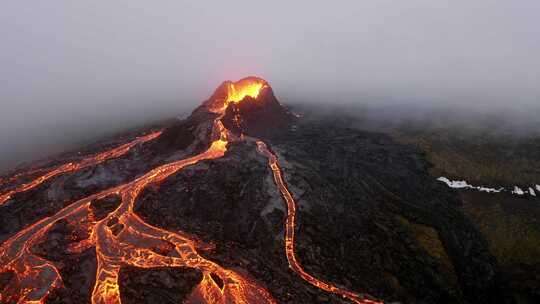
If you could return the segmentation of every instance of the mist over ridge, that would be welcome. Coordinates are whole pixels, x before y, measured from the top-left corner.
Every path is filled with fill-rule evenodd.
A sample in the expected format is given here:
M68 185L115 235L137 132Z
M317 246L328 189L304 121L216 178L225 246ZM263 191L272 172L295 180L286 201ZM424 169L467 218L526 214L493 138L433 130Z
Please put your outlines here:
M129 128L187 113L207 98L218 84L227 79L236 80L248 75L257 75L269 81L280 101L287 104L315 104L319 107L342 107L349 104L362 115L363 103L373 107L386 107L393 117L425 107L454 109L454 116L471 121L477 121L475 113L519 125L520 134L524 134L538 126L540 91L540 39L537 34L539 2L530 0L517 3L486 0L472 2L434 3L418 0L399 3L392 1L343 2L339 5L309 1L275 1L260 8L248 1L228 1L224 3L193 3L185 1L165 1L155 6L139 0L131 1L80 3L65 1L29 5L16 1L6 1L0 7L0 32L3 38L3 50L0 56L1 101L0 122L0 170L4 171L21 162L41 158Z

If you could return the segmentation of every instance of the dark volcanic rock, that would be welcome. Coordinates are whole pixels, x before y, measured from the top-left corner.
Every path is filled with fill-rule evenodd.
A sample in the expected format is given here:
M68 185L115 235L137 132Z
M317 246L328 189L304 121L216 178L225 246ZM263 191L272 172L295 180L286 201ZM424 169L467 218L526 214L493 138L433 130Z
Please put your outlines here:
M200 153L210 145L211 130L213 125L213 121L218 115L205 111L195 110L189 118L181 121L176 122L165 129L159 138L157 138L154 142L148 143L149 148L157 155L166 155L180 150L184 150L193 145L192 149L194 153Z
M97 267L97 261L94 247L90 248L81 253L69 256L63 260L61 265L56 265L60 272L63 282L63 287L56 289L54 289L48 297L46 303L60 303L65 304L72 303L76 304L83 303L90 303L91 296L95 282L95 275Z
M278 135L289 131L290 127L297 121L297 117L287 110L276 98L271 86L263 79L253 76L249 76L235 82L229 81L223 82L215 91L209 99L193 112L195 114L205 113L209 111L220 112L226 102L231 91L240 90L244 87L256 84L260 85L261 89L256 97L246 96L241 100L228 104L223 117L221 121L228 130L237 135L241 133L258 137L269 137Z
M343 127L311 124L300 125L297 131L273 139L272 147L278 154L288 183L299 205L297 247L298 254L307 271L326 281L388 300L430 303L495 303L499 301L496 283L497 266L480 234L459 209L457 196L428 175L425 162L414 149L394 143L384 135L358 132ZM289 270L283 251L283 222L286 209L276 189L265 158L257 154L252 144L241 143L232 145L224 158L203 162L182 171L166 180L157 188L147 188L137 201L136 212L152 224L170 229L177 229L195 234L216 244L216 250L204 254L224 266L245 268L253 277L264 282L271 293L281 302L311 303L342 300L312 287Z
M152 218L158 225L171 227L193 233L209 240L219 239L238 242L250 246L257 246L262 242L268 242L272 237L259 213L269 201L269 195L263 192L264 186L264 177L269 174L264 157L257 157L254 147L241 144L230 146L231 153L224 158L209 162L203 162L192 167L186 168L173 177L168 179L157 188L147 188L137 201L135 210L144 214L158 215L160 218ZM245 165L239 166L242 161ZM178 219L190 219L182 221Z
M409 302L423 301L437 303L471 302L476 303L494 303L500 300L497 296L496 278L497 266L489 252L485 241L476 228L458 208L457 198L450 190L436 182L428 175L424 160L412 149L396 144L382 134L362 133L333 126L311 124L302 126L289 137L275 142L274 147L289 164L284 170L291 185L296 188L300 203L310 209L300 219L300 233L299 242L307 241L306 246L317 250L299 248L306 265L318 265L328 257L333 257L335 263L325 263L327 270L334 270L337 280L345 278L355 286L388 300L394 299ZM449 279L452 275L444 275L438 272L435 264L445 262L435 260L433 253L423 249L415 235L397 220L401 216L413 223L425 225L435 230L445 253L449 258L460 286L454 286ZM335 242L342 243L341 248L336 250ZM388 281L388 273L394 278ZM306 240L310 233L314 236ZM341 269L343 275L337 276Z
M0 206L0 242L5 240L16 232L43 217L53 215L64 207L80 199L115 186L128 182L158 166L172 161L199 153L207 148L211 141L211 131L216 115L207 112L197 111L188 119L169 124L158 138L132 148L129 152L122 156L107 160L95 166L91 166L74 172L70 172L53 177L37 187L21 193L16 194L4 204ZM105 151L97 148L91 152L87 151L84 156L86 156ZM65 162L80 160L83 156L66 158ZM10 189L21 182L18 179L14 185L7 186L3 189ZM108 148L117 147L111 144L103 145ZM123 142L114 141L118 146ZM102 148L100 144L95 147Z
M227 109L225 115L222 120L226 128L232 132L237 134L242 133L253 136L260 137L267 137L276 136L288 132L291 126L296 122L297 118L280 104L275 97L271 87L266 87L261 90L259 96L255 99L247 95L242 102L231 104ZM241 118L237 121L234 120L238 114Z
M254 144L231 144L225 157L211 161L206 161L185 169L162 183L158 187L145 189L136 202L135 212L154 225L173 230L181 230L217 244L216 250L200 253L223 266L248 272L252 278L263 282L279 303L346 303L341 298L330 295L306 283L289 269L285 256L282 232L285 210L275 186L265 158L257 153Z
M230 105L224 114L223 123L230 131L264 138L278 157L287 184L297 202L296 251L299 260L307 272L322 280L355 292L368 293L381 299L406 303L505 303L508 299L502 296L500 283L497 263L490 253L487 242L469 218L464 215L458 195L428 175L426 162L417 150L397 143L382 134L360 132L334 124L315 122L301 123L276 100L271 88L267 85L255 99L249 96L239 103ZM136 199L135 212L150 224L173 231L180 230L212 243L215 247L199 254L223 266L258 281L280 303L349 303L344 299L316 288L302 279L289 267L284 250L284 222L287 209L276 186L266 158L258 153L253 141L231 142L224 157L200 162L185 168L158 183L145 188ZM121 157L75 172L55 177L36 188L17 195L0 208L0 242L37 219L52 214L80 198L131 181L159 165L185 158L205 150L212 140L212 125L217 114L208 113L208 107L224 103L226 82L217 90L211 100L195 110L189 119L170 124L158 139L136 147ZM77 223L58 220L30 251L54 263L65 281L65 288L56 289L47 300L56 303L89 302L96 266L95 250L83 246L90 233L91 221L103 219L119 205L119 197L112 196L90 203L90 217ZM125 266L120 271L121 296L124 303L182 302L202 278L197 270L183 268L143 269ZM517 289L529 291L536 287L535 277L516 268L507 275L524 280ZM106 222L114 237L126 228L117 217ZM175 247L167 243L153 251L167 256ZM7 272L0 275L0 290L14 277Z
M121 299L122 303L160 303L164 304L169 303L183 303L192 290L202 279L202 274L197 270L189 268L155 268L145 269L127 266L121 269L119 276Z
M47 303L89 303L95 280L95 276L97 265L96 253L94 247L81 247L81 250L72 250L75 246L79 245L90 236L87 229L88 223L83 222L71 224L64 220L60 220L55 223L41 241L31 249L33 253L52 262L59 272L62 278L63 284L61 288L55 289L52 292L47 298Z
M9 287L9 283L13 280L15 279L16 275L14 271L8 271L0 273L0 294L5 292Z
M120 205L121 201L121 197L117 195L110 195L102 199L94 200L90 203L90 209L94 220L97 221L104 219L107 215L113 211Z

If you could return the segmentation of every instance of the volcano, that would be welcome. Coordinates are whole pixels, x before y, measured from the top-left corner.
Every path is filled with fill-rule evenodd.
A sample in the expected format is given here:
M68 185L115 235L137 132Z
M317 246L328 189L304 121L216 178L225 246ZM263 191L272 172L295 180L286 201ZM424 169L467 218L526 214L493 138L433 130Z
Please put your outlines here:
M222 121L225 127L235 134L246 134L258 136L270 136L286 129L288 125L293 124L296 118L280 104L276 98L270 85L264 80L260 78L251 76L242 79L236 82L226 81L221 84L210 98L202 104L202 108L210 111L224 114Z
M497 267L477 229L459 210L455 194L429 176L425 160L414 148L398 144L382 134L366 133L322 121L304 121L277 101L269 82L257 77L248 77L235 82L226 81L185 120L131 133L13 171L0 178L0 303L373 303L388 301L434 303L463 303L498 302Z

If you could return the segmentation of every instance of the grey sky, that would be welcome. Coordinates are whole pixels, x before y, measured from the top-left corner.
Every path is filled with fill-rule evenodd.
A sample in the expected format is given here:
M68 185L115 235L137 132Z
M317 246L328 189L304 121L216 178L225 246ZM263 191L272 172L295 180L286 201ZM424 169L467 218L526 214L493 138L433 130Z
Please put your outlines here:
M191 108L207 97L222 80L240 78L253 73L270 81L280 100L311 100L321 102L417 102L479 106L503 106L525 109L540 102L540 0L460 0L434 1L430 0L298 1L150 1L135 0L115 1L21 1L3 0L0 4L0 103L0 169L23 159L38 158L59 148L58 143L74 143L84 137L98 136L109 130L165 116Z

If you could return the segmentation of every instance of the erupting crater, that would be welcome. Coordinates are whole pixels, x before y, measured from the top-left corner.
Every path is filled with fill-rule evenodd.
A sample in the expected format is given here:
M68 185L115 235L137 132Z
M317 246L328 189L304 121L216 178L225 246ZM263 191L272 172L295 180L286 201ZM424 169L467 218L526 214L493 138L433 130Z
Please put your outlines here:
M225 103L225 108L231 103L238 103L242 101L246 96L252 97L253 99L257 98L263 88L268 87L268 84L263 80L259 78L253 77L248 77L234 83L228 81L228 96Z
M250 97L252 100L256 100L259 96L262 90L266 88L270 88L269 84L264 79L252 76L241 79L237 82L227 81L223 82L216 90L212 96L205 103L205 105L209 111L216 113L224 113L227 109L229 105L233 103L238 104L242 102L246 97Z
M65 285L61 273L62 261L50 260L36 253L35 247L47 241L50 233L58 233L58 227L69 227L82 232L76 235L64 235L69 242L64 251L73 254L94 250L97 261L95 279L90 298L92 303L121 303L119 273L122 267L133 266L141 268L184 267L196 269L202 273L202 278L186 299L186 303L276 303L271 294L254 278L236 270L225 268L198 253L213 247L188 234L181 231L172 232L150 225L134 212L135 201L144 188L159 183L184 168L196 164L201 161L222 158L227 152L229 142L255 142L259 153L266 157L276 185L287 209L286 219L283 225L285 240L284 254L291 270L308 283L322 290L339 295L355 303L381 303L362 294L345 290L328 282L323 282L304 270L294 251L297 208L293 195L289 191L276 155L263 140L254 137L272 130L274 125L293 122L297 118L278 103L268 82L258 77L248 77L235 82L227 81L220 85L211 98L194 112L209 112L214 114L210 136L206 141L206 151L160 165L128 182L93 194L73 202L54 214L38 219L2 243L0 247L0 274L9 274L10 278L5 286L0 286L0 303L44 303L53 291ZM17 195L36 187L46 180L77 171L89 166L94 166L108 159L120 157L136 145L154 140L161 135L160 131L139 138L109 151L102 152L79 161L59 166L29 182L0 193L0 204L10 201L12 206L17 204ZM98 217L94 208L109 201L111 196L118 198L118 204L111 207Z

